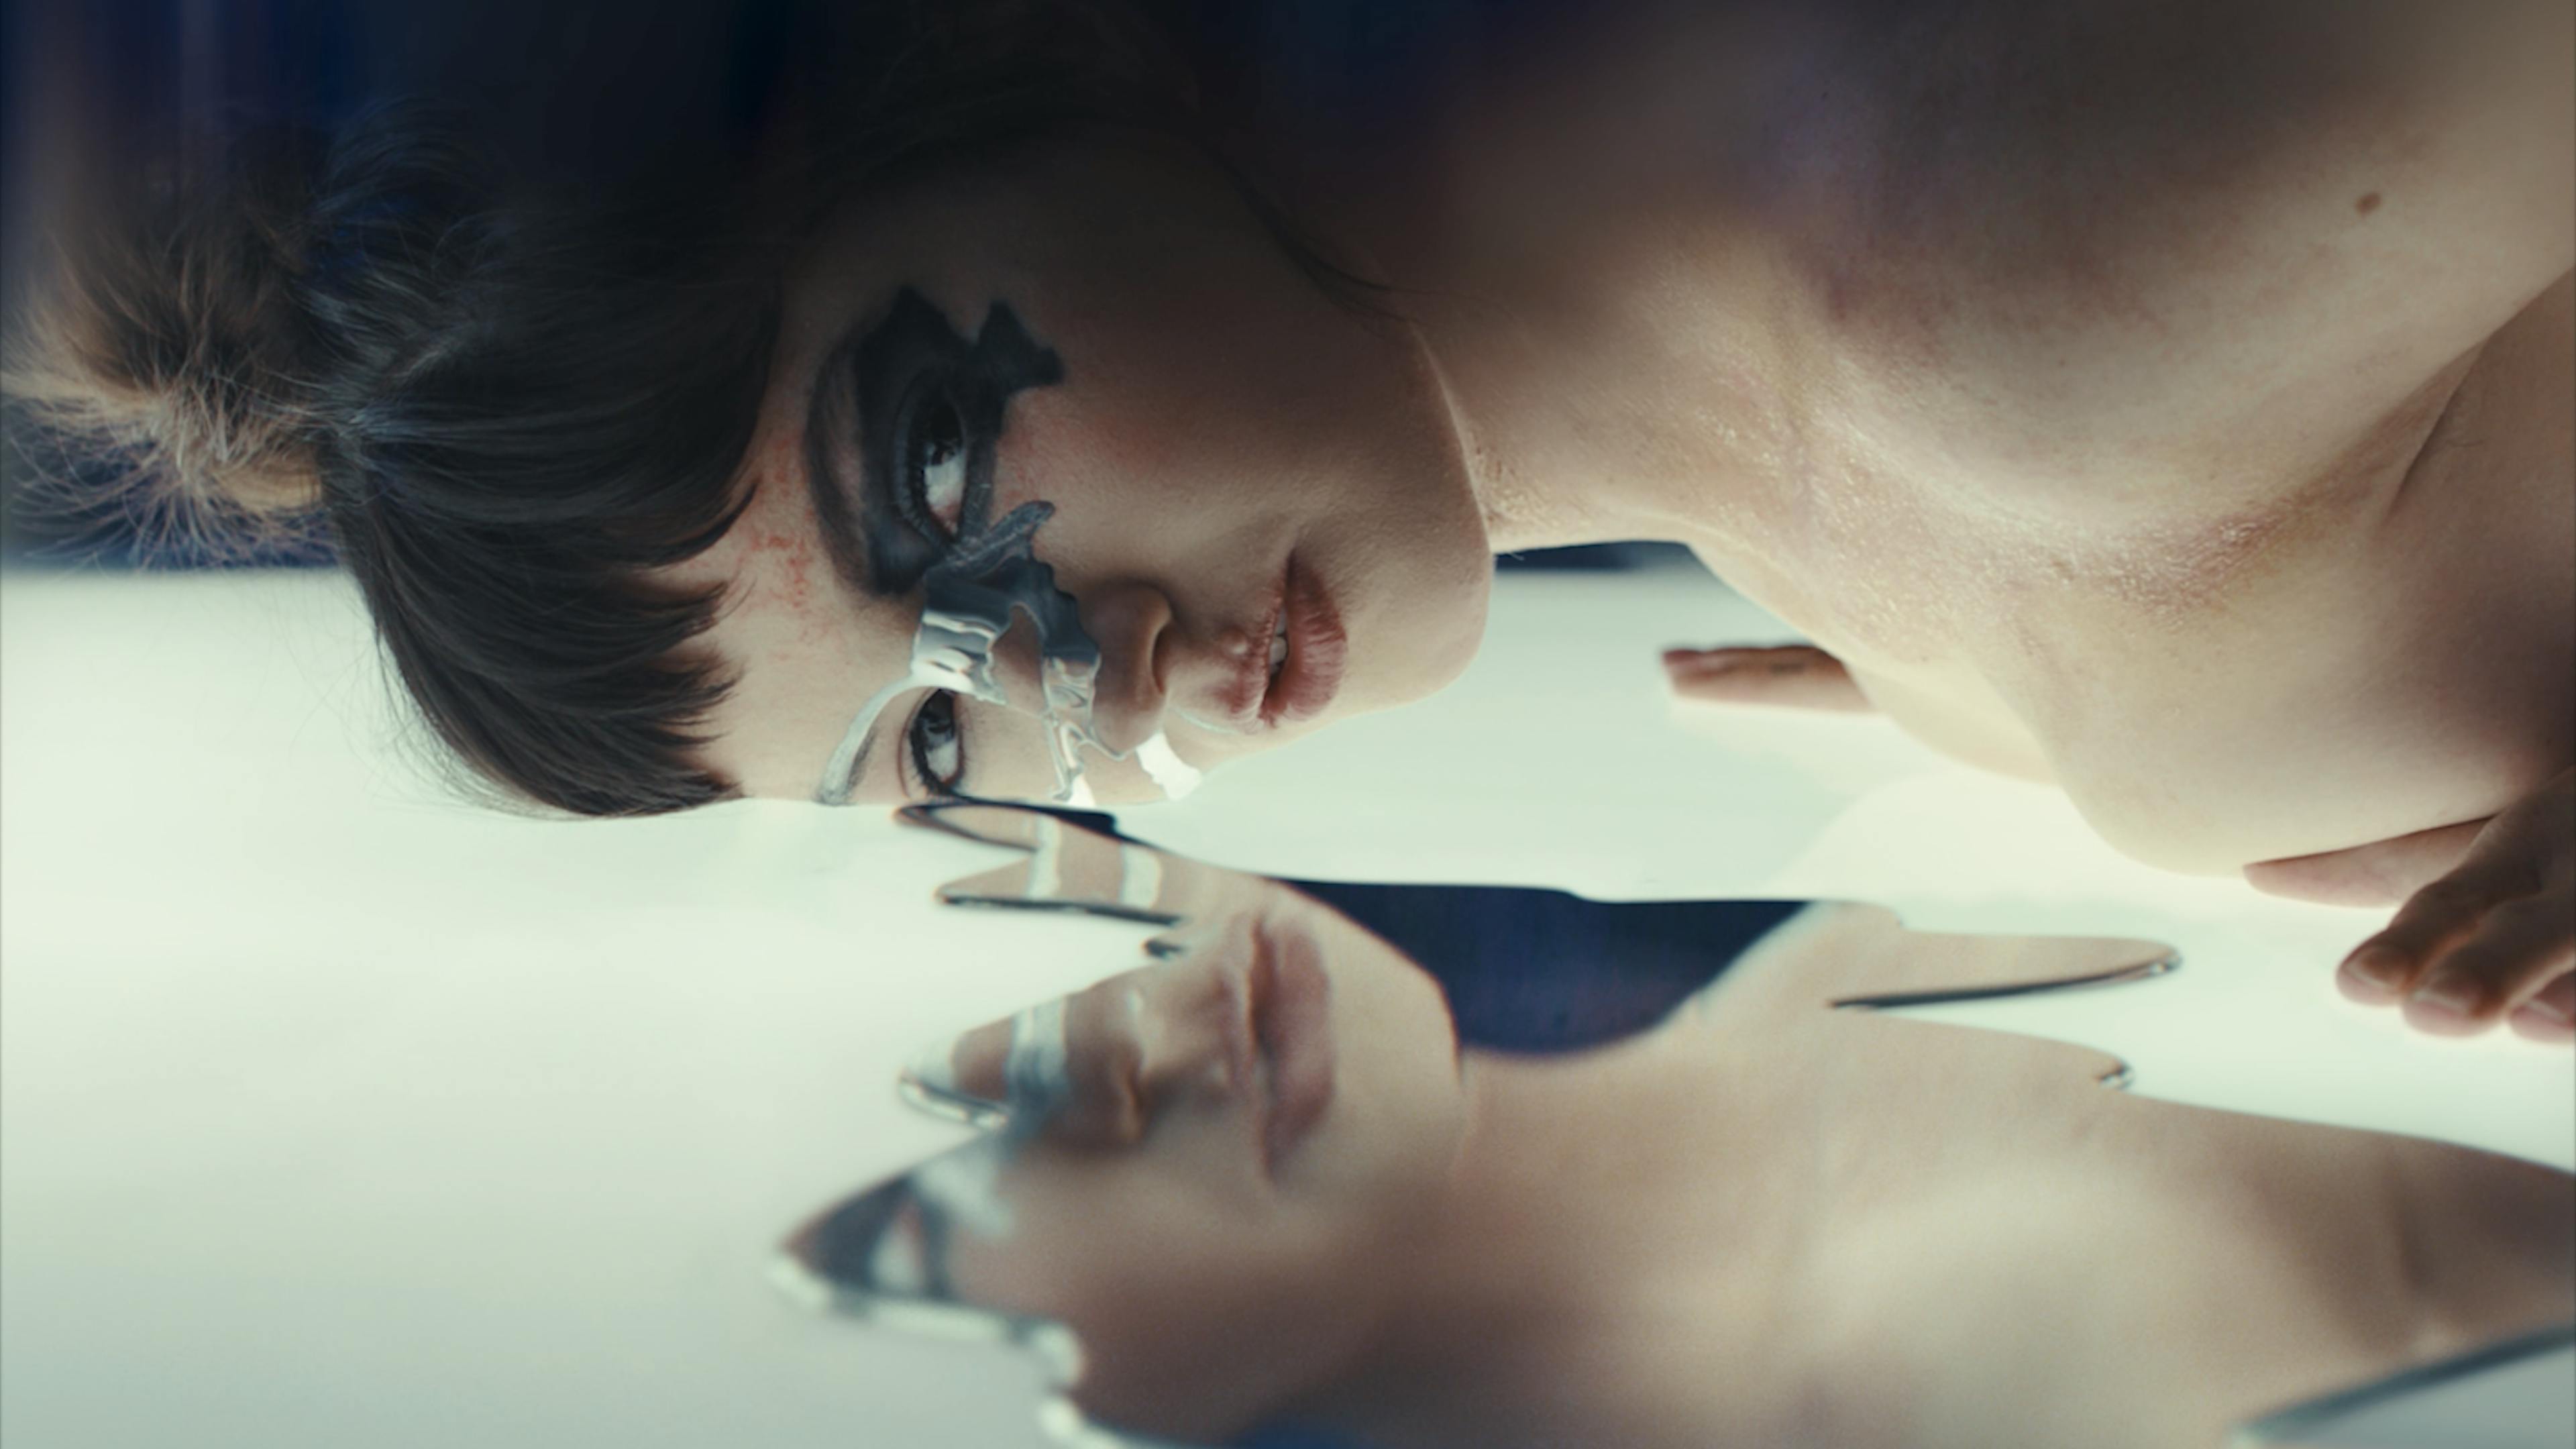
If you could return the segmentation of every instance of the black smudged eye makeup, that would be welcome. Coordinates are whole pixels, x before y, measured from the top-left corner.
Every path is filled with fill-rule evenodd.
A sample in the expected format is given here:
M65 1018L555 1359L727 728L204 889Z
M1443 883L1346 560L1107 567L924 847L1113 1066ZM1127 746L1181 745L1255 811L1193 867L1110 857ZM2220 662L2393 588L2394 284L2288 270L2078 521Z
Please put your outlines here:
M962 731L956 708L956 697L951 691L937 690L927 694L906 727L906 743L918 781L927 793L938 798L956 797L965 774L966 759Z
M861 467L854 510L865 554L863 574L873 592L888 597L909 593L956 546L979 535L991 519L996 454L1011 397L1023 389L1060 383L1064 371L1056 352L1036 342L1009 305L993 302L971 343L920 291L906 286L849 353L848 371Z
M941 564L1012 544L1013 538L990 537L997 451L1009 402L1021 390L1060 383L1065 372L1055 351L1037 342L1009 305L993 301L971 343L918 289L899 288L884 313L837 350L815 395L808 439L809 493L836 571L863 593L890 600L912 595ZM926 695L903 728L899 766L907 758L919 788L935 798L963 794L968 752L957 699L944 691ZM873 704L861 720L871 732L843 768L855 775L876 739ZM826 780L816 798L845 804L856 780ZM1047 515L1032 500L1017 510L1020 538ZM834 443L855 429L856 478Z
M967 448L963 421L956 406L943 396L934 396L916 407L905 428L902 499L920 514L914 521L924 532L954 543L962 526L967 480Z

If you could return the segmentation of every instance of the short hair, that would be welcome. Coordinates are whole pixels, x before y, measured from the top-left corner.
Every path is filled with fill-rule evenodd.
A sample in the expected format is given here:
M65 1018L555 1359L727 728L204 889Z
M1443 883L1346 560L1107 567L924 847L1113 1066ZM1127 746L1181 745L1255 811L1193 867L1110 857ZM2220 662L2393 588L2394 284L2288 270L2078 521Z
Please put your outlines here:
M1069 0L814 4L762 106L770 117L755 166L740 153L667 176L645 166L605 189L515 167L469 117L424 103L382 104L326 131L291 126L239 131L208 166L159 173L65 213L50 277L12 331L4 378L15 432L41 440L36 506L138 519L148 533L221 555L323 538L359 584L393 669L434 736L501 799L589 815L653 814L729 798L738 788L701 763L709 715L733 682L699 637L716 618L721 589L678 590L652 575L713 545L746 503L740 476L779 331L780 283L796 244L867 187L1055 128L1103 122L1185 130L1187 80L1154 34L1120 7ZM1348 295L1363 285L1332 267L1248 192L1300 265Z

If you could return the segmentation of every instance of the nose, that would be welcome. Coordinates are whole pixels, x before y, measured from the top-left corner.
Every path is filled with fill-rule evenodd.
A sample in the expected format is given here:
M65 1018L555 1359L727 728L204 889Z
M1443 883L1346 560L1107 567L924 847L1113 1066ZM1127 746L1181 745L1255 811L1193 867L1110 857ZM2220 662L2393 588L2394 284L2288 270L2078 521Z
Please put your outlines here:
M1082 629L1100 649L1100 666L1094 682L1091 728L1103 748L1125 757L1166 728L1167 715L1177 712L1196 724L1239 735L1253 731L1267 677L1267 642L1238 627L1227 627L1204 641L1180 624L1170 599L1159 587L1136 581L1086 583L1076 596ZM1034 716L1042 709L1035 631L1018 617L992 651L996 675L1013 709ZM1130 768L1120 779L1134 778L1144 792L1113 796L1109 777L1100 798L1153 798L1164 792Z
M1156 664L1159 643L1175 617L1167 598L1151 586L1134 583L1089 586L1076 599L1082 630L1100 650L1100 665L1095 677L1091 727L1102 744L1120 755L1132 750L1161 729L1166 703ZM1015 613L1010 626L990 649L994 676L1013 711L1032 716L1042 714L1044 700L1037 636L1026 617Z
M1073 1146L1126 1147L1140 1141L1162 1103L1182 1096L1227 1097L1243 1091L1254 1071L1249 989L1240 957L1248 950L1249 924L1231 921L1192 958L1118 976L1084 991L973 1030L907 1069L913 1080L1004 1109L1024 1131L1043 1127L1056 1140Z
M1169 597L1155 586L1133 581L1091 585L1079 597L1083 628L1101 648L1102 663L1095 690L1093 726L1102 743L1115 752L1131 751L1165 727L1166 714L1175 710L1195 722L1235 733L1250 732L1266 685L1268 639L1256 639L1242 627L1227 626L1205 641L1179 626Z
M1168 598L1158 589L1133 581L1094 586L1080 595L1081 624L1101 650L1102 659L1093 700L1093 729L1103 745L1115 752L1129 752L1161 730L1167 703L1159 656L1175 616Z

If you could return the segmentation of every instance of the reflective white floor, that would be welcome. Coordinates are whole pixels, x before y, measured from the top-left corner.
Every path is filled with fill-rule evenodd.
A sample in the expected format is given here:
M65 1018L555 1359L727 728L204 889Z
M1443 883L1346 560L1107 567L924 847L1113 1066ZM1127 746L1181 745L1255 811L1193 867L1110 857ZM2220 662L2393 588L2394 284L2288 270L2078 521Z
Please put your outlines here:
M980 863L976 847L802 804L744 804L671 820L610 824L525 821L460 803L412 763L343 583L306 576L10 577L0 589L0 1438L19 1446L232 1445L1034 1445L1037 1371L995 1350L905 1341L806 1316L762 1280L765 1247L815 1205L955 1139L895 1103L894 1066L929 1041L1128 964L1138 931L1106 923L937 911L930 888ZM1898 906L1918 928L2160 937L2183 949L2185 970L2142 986L1941 1011L2102 1046L2130 1059L2142 1094L2429 1135L2576 1167L2576 1056L2511 1039L2430 1042L2334 995L2331 963L2376 917L2266 901L2233 882L2170 878L2113 857L2053 794L1953 769L1869 719L1709 714L1663 704L1658 645L1787 637L1702 573L1505 577L1486 655L1447 695L1221 774L1189 802L1130 817L1130 827L1176 849L1283 875L1543 883L1611 896L1861 896Z

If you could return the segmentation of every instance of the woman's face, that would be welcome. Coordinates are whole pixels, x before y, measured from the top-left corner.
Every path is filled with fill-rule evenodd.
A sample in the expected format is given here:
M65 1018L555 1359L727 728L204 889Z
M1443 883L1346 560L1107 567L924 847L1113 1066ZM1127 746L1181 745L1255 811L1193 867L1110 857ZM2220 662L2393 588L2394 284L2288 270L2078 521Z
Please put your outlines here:
M809 798L862 703L906 670L920 614L920 573L945 554L960 516L997 518L1034 499L1056 506L1034 543L1102 651L1094 726L1106 746L1125 751L1161 730L1184 761L1202 768L1437 689L1464 667L1480 636L1491 572L1482 519L1437 377L1409 328L1354 316L1302 275L1211 167L1145 140L1056 145L850 206L790 282L778 362L753 445L748 512L717 547L671 572L677 582L728 589L711 644L741 678L718 716L705 763L755 795ZM883 713L848 798L885 801L957 791L995 798L1045 798L1054 786L1038 721L1023 624L999 652L1014 708L915 690ZM1086 774L1103 802L1154 797L1140 767L1093 757ZM1275 671L1273 638L1284 633L1288 657Z
M991 1138L990 1174L916 1172L870 1258L883 1279L937 1284L967 1304L1066 1322L1083 1347L1075 1401L1101 1421L1181 1438L1226 1436L1345 1369L1429 1231L1467 1127L1455 1039L1439 988L1412 963L1335 914L1274 888L1260 906L1190 931L1185 955L1108 980L1061 1003L967 1034L946 1057L957 1090L996 1101L1054 1096L1041 1131ZM1043 1064L1061 1021L1061 1070Z

